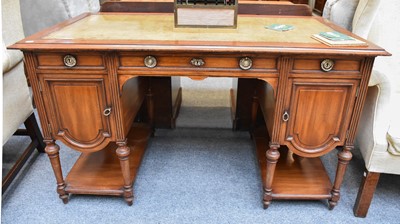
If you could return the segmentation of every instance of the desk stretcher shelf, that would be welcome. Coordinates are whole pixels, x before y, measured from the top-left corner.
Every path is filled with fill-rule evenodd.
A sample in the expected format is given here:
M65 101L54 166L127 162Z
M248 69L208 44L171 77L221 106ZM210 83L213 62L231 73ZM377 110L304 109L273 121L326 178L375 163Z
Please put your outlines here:
M82 153L66 178L66 192L74 194L116 195L117 196L123 195L123 189L124 183L121 169L120 162L115 152L117 145L114 143L110 143L105 149L92 153ZM147 126L142 124L134 124L133 127L128 135L128 146L130 147L131 151L129 158L130 166L130 172L132 184L134 183L138 169L139 169L147 144L150 134L151 129Z
M307 158L299 157L290 151L285 147L280 148L280 157L277 163L272 188L272 195L273 199L287 199L310 200L327 199L331 198L332 184L320 159L321 158ZM253 134L253 139L255 143L262 181L263 183L263 188L265 188L266 182L266 174L267 170L266 161L266 151L268 148L268 141L266 131L264 130L256 130Z

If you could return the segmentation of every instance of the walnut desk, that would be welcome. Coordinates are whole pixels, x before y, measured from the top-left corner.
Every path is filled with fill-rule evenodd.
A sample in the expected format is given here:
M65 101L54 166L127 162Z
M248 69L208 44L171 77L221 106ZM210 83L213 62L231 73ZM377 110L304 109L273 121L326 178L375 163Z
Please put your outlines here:
M101 13L82 15L43 31L18 42L10 48L23 50L28 75L32 85L48 154L57 182L57 192L62 200L67 204L69 194L122 195L130 205L133 199L132 185L151 131L154 104L151 84L147 77L188 76L195 79L210 77L234 77L260 79L260 84L255 89L253 108L254 121L257 116L257 111L261 111L265 128L253 128L253 137L258 152L263 183L263 204L266 209L273 199L329 199L330 208L335 207L340 195L340 188L347 164L350 160L356 131L367 89L368 82L375 57L389 55L385 50L371 43L363 47L329 47L312 39L310 35L324 31L337 30L352 36L354 35L318 17L296 17L239 15L237 29L174 28L173 14ZM56 140L61 141L71 148L83 152L65 180L60 166L59 149ZM340 148L336 177L331 183L318 157L336 148ZM147 106L150 126L135 122L135 117L144 102ZM278 32L266 29L265 26L274 23L293 24L296 29L286 32Z

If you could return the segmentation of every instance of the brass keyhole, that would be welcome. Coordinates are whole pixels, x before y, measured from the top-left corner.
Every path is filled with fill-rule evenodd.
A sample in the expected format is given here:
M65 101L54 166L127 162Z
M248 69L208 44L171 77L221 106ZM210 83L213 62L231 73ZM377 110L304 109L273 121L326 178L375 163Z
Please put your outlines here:
M194 58L192 59L191 59L190 63L194 66L199 67L203 66L205 63L203 59L199 58Z
M103 111L103 115L107 117L108 116L110 115L112 110L110 106L109 108L107 108Z
M282 117L282 119L285 123L286 122L289 120L289 116L290 117L288 112L286 111L285 111Z

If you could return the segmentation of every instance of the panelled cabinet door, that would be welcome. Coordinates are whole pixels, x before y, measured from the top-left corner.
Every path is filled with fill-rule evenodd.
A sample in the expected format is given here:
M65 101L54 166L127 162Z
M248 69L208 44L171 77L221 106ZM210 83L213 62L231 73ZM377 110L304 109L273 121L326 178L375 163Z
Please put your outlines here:
M51 131L54 138L61 140L69 146L80 151L87 152L96 151L102 148L110 142L111 133L111 126L110 122L113 112L109 102L106 79L102 76L91 76L87 78L77 77L72 78L67 75L57 76L52 75L47 77L44 74L41 79L45 105L47 112L50 116L50 121Z
M292 151L301 156L308 157L314 157L322 155L330 151L339 145L343 145L346 137L346 132L348 128L355 102L358 80L341 80L305 79L294 79L289 79L289 84L285 99L285 107L282 116L283 129L282 133L283 139L283 144L287 145Z

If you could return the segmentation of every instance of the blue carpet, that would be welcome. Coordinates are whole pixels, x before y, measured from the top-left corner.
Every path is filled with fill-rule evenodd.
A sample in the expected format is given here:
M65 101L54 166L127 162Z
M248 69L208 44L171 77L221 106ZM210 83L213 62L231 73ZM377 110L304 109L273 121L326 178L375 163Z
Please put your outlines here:
M71 195L69 203L65 206L57 196L55 179L47 155L36 153L3 197L2 206L2 223L138 223L312 223L400 223L400 199L399 194L400 176L382 174L367 218L363 219L354 217L352 210L364 166L360 155L356 151L347 171L341 191L342 196L338 204L333 211L328 210L326 200L316 201L274 201L266 211L262 207L262 192L260 176L256 160L254 147L247 132L234 132L229 129L189 128L178 127L174 130L157 130L154 138L150 141L134 186L135 197L133 206L129 207L121 197L99 196ZM64 174L71 168L79 154L61 144L61 158ZM323 157L323 161L331 178L334 177L337 159L335 151Z

